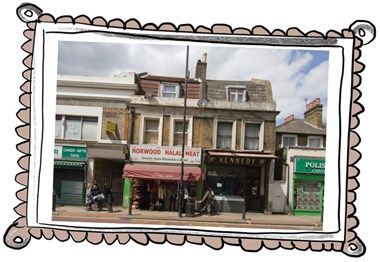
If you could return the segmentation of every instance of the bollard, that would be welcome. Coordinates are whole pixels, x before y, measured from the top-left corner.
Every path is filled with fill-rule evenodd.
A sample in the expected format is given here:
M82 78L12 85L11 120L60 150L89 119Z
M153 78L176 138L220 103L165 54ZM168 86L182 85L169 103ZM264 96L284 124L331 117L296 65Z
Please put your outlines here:
M186 201L185 212L186 210L186 217L192 217L194 216L195 208L195 199L192 197L188 197Z
M245 220L246 218L246 203L247 202L243 201L242 210L242 220Z
M56 195L57 194L53 193L53 197L52 202L53 200L52 205L52 211L56 211Z

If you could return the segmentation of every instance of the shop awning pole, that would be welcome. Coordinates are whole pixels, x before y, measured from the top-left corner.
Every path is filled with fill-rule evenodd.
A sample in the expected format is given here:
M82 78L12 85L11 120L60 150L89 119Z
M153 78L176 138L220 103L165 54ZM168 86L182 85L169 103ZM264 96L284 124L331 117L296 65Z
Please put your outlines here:
M182 218L182 208L184 193L184 187L183 183L184 173L184 164L185 144L186 120L187 98L187 81L189 77L188 65L189 51L189 46L187 46L186 51L186 66L185 75L184 96L184 107L183 120L182 141L182 145L181 166L181 174L179 186L179 199L178 216Z

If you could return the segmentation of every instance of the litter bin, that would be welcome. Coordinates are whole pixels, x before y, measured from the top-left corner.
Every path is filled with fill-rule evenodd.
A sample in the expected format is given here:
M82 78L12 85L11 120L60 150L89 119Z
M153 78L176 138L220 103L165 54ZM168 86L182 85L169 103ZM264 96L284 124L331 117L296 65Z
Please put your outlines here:
M195 199L192 197L188 197L186 200L186 205L185 209L186 213L186 217L193 217L195 212Z
M56 211L56 195L57 194L53 193L52 206L52 211Z

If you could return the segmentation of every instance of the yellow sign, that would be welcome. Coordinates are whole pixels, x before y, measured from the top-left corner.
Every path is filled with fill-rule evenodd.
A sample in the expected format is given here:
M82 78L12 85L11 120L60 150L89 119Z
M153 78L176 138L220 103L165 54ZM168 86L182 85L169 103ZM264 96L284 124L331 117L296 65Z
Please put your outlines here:
M106 131L111 133L115 133L116 132L117 124L113 122L107 120L106 125Z

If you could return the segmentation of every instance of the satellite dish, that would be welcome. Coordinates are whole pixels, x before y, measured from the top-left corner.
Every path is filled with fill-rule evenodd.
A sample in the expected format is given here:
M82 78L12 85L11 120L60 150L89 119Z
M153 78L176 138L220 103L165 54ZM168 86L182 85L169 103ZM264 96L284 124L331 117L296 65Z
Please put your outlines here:
M207 101L206 99L201 99L197 101L197 105L200 107L204 107L206 105Z
M145 90L145 94L144 97L147 98L151 97L153 93L153 89L152 88L148 88Z

